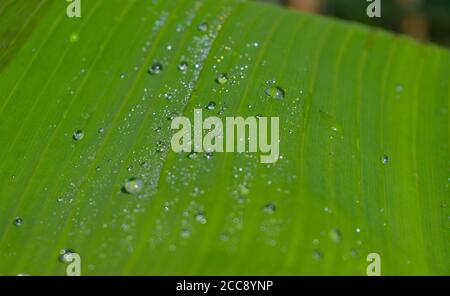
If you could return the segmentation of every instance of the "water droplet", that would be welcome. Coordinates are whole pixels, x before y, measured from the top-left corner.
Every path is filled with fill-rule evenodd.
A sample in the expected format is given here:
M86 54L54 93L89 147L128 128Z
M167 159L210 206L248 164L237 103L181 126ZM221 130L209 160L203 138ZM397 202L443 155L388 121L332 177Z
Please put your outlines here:
M73 138L75 141L79 141L83 139L84 137L84 132L82 130L78 130L73 133Z
M213 157L214 153L212 152L208 152L204 154L204 156L207 160L211 160Z
M126 75L125 73L121 73L120 78L123 79L127 76Z
M163 68L162 64L158 62L156 62L154 63L150 66L148 70L149 74L154 75L156 75L162 72Z
M72 43L74 43L78 41L79 40L79 36L78 33L72 33L69 38L69 41Z
M191 231L188 229L182 229L180 233L181 237L183 238L187 238L191 236Z
M188 69L188 63L184 61L183 61L178 65L178 69L183 72L186 72Z
M263 207L263 209L264 213L271 214L275 213L276 209L276 205L273 203L269 203L267 204Z
M390 160L389 156L385 155L384 154L381 158L381 160L382 164L386 164L384 165L388 164Z
M191 159L196 159L197 157L197 152L190 152L187 156L187 158L193 160Z
M242 184L241 183L238 187L238 191L240 195L244 196L249 194L250 191L246 185Z
M225 73L219 73L216 79L216 82L221 85L223 85L227 83L228 81L228 75Z
M360 234L361 230L360 228L356 228L355 230L358 234L359 232Z
M195 219L198 223L202 224L206 224L207 222L207 220L205 214L202 212L200 212L195 215Z
M402 93L404 89L404 86L402 84L398 84L396 87L396 92L398 93Z
M165 93L164 96L167 100L172 100L174 97L175 96L171 93Z
M208 29L208 24L207 22L203 22L198 25L198 30L202 32L206 32Z
M72 262L72 254L77 253L74 250L70 249L62 249L60 252L59 261L63 263L68 263Z
M214 110L216 106L216 103L213 101L212 101L208 103L206 107L207 110Z
M156 151L159 152L164 152L166 149L166 144L164 142L160 141L158 141L156 145Z
M13 220L13 224L18 227L22 226L23 224L23 219L21 217L17 217Z
M321 261L323 258L323 253L319 250L314 250L312 254L313 258L314 259L318 261Z
M277 86L269 86L269 87L265 89L265 94L274 99L283 99L285 96L285 92L281 87Z
M99 134L101 134L105 132L105 129L103 128L99 128L98 131Z
M336 243L340 243L342 240L342 235L340 231L337 229L335 228L331 230L329 235L331 240Z
M124 185L124 189L127 193L131 194L135 194L140 192L142 190L143 186L143 181L137 178L129 178L131 179L127 179Z

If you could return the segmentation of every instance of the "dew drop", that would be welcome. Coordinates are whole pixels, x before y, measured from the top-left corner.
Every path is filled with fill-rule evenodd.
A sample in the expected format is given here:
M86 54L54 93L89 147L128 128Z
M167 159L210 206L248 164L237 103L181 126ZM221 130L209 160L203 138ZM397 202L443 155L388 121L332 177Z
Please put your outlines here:
M60 256L58 258L60 262L64 263L68 263L72 262L72 254L73 254L77 253L73 250L71 249L62 249L60 252Z
M166 149L166 144L164 142L160 141L158 141L156 145L156 151L159 152L164 152Z
M187 158L192 160L197 158L197 152L190 152L187 156Z
M163 68L162 64L158 62L156 62L154 63L150 66L148 70L149 74L154 75L156 75L162 72Z
M202 212L200 212L195 215L195 219L198 223L202 224L206 224L207 222L207 220L205 214Z
M385 155L384 154L381 158L382 165L383 164L385 165L388 164L390 160L389 156Z
M125 181L124 187L123 187L126 192L130 194L136 194L140 192L142 190L143 186L143 181L137 178L130 178Z
M274 99L283 99L285 96L285 92L281 87L277 86L269 86L269 87L265 89L265 94Z
M216 103L213 101L209 102L206 106L206 109L209 110L214 110L216 106Z
M340 231L341 230L339 230L335 228L331 230L329 234L331 240L336 243L340 243L342 240L342 235Z
M84 132L82 130L78 130L73 133L73 138L75 141L79 141L83 139L84 137Z
M323 253L319 250L314 250L312 254L313 259L315 259L317 261L321 261L323 258Z
M211 160L213 158L214 154L213 152L208 152L204 154L204 156L207 160Z
M180 233L180 236L183 238L189 238L191 235L191 231L188 229L182 229Z
M206 32L208 29L208 24L207 22L203 22L198 25L198 30L202 32Z
M69 41L72 43L74 43L78 41L79 39L79 35L76 33L72 33L69 38Z
M105 132L105 129L103 128L99 128L98 131L99 134L101 134Z
M22 226L23 224L23 219L21 217L17 217L13 220L13 224L18 227Z
M396 92L398 93L402 93L404 89L404 86L402 84L398 84L396 87Z
M276 209L276 207L274 203L270 203L266 204L263 208L263 212L267 214L271 214L275 213Z
M126 74L125 73L121 73L120 78L120 79L124 79L126 76Z
M228 81L228 75L225 73L219 73L216 79L216 82L221 85L223 85L227 83Z
M183 71L181 72L186 72L188 69L188 63L184 61L182 61L178 66L178 70Z

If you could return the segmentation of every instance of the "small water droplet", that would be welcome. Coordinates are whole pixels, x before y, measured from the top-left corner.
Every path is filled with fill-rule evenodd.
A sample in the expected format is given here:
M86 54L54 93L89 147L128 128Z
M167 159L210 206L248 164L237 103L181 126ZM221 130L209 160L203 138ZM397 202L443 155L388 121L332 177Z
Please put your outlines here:
M382 164L386 164L384 165L388 164L390 160L389 156L385 155L384 154L381 158L381 160Z
M190 152L187 156L187 158L193 160L191 159L196 159L197 157L197 152Z
M270 86L265 89L265 94L274 99L283 99L285 96L285 92L281 87L277 86Z
M228 81L228 75L225 73L219 73L217 76L216 81L218 84L223 85L227 83Z
M183 61L178 65L178 69L183 72L186 72L188 69L188 63L184 61Z
M195 215L195 219L198 223L202 224L206 224L207 222L207 220L205 214L202 212L200 212Z
M180 236L183 238L189 238L191 235L191 231L188 229L182 229L180 233Z
M329 235L331 240L336 243L340 243L342 240L342 235L340 231L337 229L335 228L331 230Z
M79 40L79 36L78 33L72 33L69 38L69 41L72 43L74 43L78 41Z
M313 258L314 259L318 261L321 261L323 258L323 253L319 250L314 250L312 254Z
M98 131L99 134L101 134L105 132L105 129L103 128L99 128Z
M62 249L60 252L60 256L58 258L60 262L64 263L68 263L72 262L72 254L77 253L74 250L70 249Z
M358 234L359 232L360 234L361 230L360 228L356 228L355 230Z
M206 32L208 29L208 24L207 22L203 22L198 25L198 30L202 32Z
M175 96L171 93L165 93L164 96L167 100L172 100L174 97Z
M148 70L149 74L154 75L156 75L162 72L163 68L162 64L158 62L156 62L154 63L150 66Z
M126 75L125 73L121 73L120 78L123 79L127 76Z
M404 86L401 84L397 84L396 88L396 92L398 93L402 93L404 89Z
M13 220L13 224L18 227L22 226L23 224L23 219L21 217L17 217Z
M159 152L164 152L166 149L166 144L164 142L160 141L158 141L156 145L156 151Z
M140 192L142 190L143 186L143 181L137 178L130 178L125 181L124 188L125 191L130 194L136 194Z
M276 205L273 203L269 203L267 204L263 207L263 209L264 213L271 214L275 213L276 209Z
M84 132L82 130L78 130L73 133L73 138L75 141L79 141L83 139L84 137Z
M204 156L207 160L211 160L213 157L214 153L212 152L208 152L204 154Z
M209 110L214 110L216 106L216 103L213 101L209 102L206 106L206 109Z

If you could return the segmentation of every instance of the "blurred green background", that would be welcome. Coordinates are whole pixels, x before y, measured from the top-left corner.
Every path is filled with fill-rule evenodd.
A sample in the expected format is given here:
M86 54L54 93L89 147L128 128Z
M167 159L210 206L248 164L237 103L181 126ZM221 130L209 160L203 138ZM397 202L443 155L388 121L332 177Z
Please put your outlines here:
M381 18L369 18L366 14L366 10L369 3L367 0L261 0L259 1L270 2L300 10L307 11L319 14L328 15L343 19L355 21L408 35L420 41L427 42L428 41L448 47L450 47L450 0L381 0L381 9L382 13Z

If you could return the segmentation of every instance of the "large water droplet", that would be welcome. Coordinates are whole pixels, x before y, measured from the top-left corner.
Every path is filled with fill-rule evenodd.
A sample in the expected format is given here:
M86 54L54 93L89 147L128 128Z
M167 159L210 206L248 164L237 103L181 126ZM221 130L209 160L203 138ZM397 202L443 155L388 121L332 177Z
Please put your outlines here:
M73 133L73 138L75 141L79 141L83 139L84 137L84 132L82 130L78 130Z
M143 186L143 181L137 178L130 178L125 181L124 188L125 191L130 194L136 194L140 192L142 190Z
M13 224L18 227L22 226L23 224L23 219L21 217L17 217L13 220Z
M162 64L158 62L156 62L154 63L150 66L148 70L149 74L154 75L156 75L162 72L163 68Z
M283 99L285 96L285 90L278 86L270 86L265 89L265 94L274 99Z
M228 81L228 75L225 73L219 73L216 79L216 82L221 85L223 85L227 83Z

